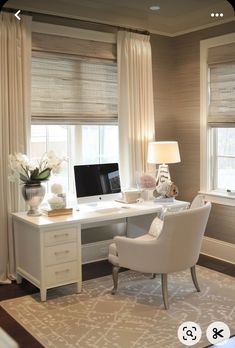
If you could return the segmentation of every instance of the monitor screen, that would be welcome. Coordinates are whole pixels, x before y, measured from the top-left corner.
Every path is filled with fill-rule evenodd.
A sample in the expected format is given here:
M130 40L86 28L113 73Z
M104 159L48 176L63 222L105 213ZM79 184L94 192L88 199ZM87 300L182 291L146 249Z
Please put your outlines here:
M75 182L77 198L81 197L85 197L117 193L121 192L120 180L119 173L118 163L110 163L106 164L100 164L82 165L78 165L74 166Z

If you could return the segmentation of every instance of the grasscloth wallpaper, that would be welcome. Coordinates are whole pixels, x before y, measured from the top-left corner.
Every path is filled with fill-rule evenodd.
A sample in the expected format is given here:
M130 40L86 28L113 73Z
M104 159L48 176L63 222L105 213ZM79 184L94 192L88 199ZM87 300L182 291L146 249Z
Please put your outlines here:
M155 120L156 132L156 140L177 140L179 143L182 163L171 165L170 169L172 177L179 187L180 193L179 198L185 200L191 201L200 189L200 40L218 36L234 32L234 22L232 22L173 38L171 38L155 35L151 36L153 67L154 95ZM213 204L213 208L209 221L206 233L207 236L228 242L235 243L235 229L233 223L235 220L235 208L226 206Z

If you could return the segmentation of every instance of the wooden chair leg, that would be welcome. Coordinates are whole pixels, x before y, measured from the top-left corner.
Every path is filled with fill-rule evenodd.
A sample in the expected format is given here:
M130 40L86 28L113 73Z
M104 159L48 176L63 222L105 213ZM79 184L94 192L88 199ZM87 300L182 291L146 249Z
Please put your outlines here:
M118 285L118 274L120 267L118 266L113 266L112 272L113 284L114 285L112 290L111 292L113 296L116 293Z
M200 288L197 280L196 273L196 267L194 264L194 266L190 268L191 272L192 279L195 287L198 293L199 291L200 293Z
M167 280L167 274L161 274L161 278L162 290L163 301L164 303L165 309L169 309L168 295Z

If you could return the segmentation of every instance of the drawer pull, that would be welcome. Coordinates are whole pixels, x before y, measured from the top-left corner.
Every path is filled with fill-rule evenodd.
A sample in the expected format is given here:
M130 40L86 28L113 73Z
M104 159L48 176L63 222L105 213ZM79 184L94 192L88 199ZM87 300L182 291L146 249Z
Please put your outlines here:
M54 252L54 255L57 256L61 254L68 254L69 252L69 250L63 250L65 251Z
M55 233L54 238L63 237L67 237L70 235L67 233L63 233L65 234L56 234Z
M67 269L64 269L66 270L56 271L55 272L56 275L63 273L67 273L71 270Z

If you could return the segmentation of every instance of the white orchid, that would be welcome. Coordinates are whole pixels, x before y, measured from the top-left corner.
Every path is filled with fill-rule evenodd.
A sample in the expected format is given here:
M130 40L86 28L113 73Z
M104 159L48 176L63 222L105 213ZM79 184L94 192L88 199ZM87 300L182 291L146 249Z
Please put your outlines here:
M62 158L58 158L53 151L49 151L47 155L47 160L48 166L54 174L59 172L60 171L62 162L67 160L67 159L64 155Z
M9 158L9 162L10 168L15 169L19 169L28 165L28 161L27 156L24 155L20 153L16 153L15 155L10 155Z
M15 181L21 182L20 181L26 184L32 183L36 183L47 180L50 177L51 173L57 173L60 171L62 163L65 159L65 157L61 158L57 157L57 156L52 150L48 154L46 153L43 155L39 162L35 163L29 160L29 159L25 154L19 153L9 155L9 166L10 172L9 179L12 181L17 182Z

